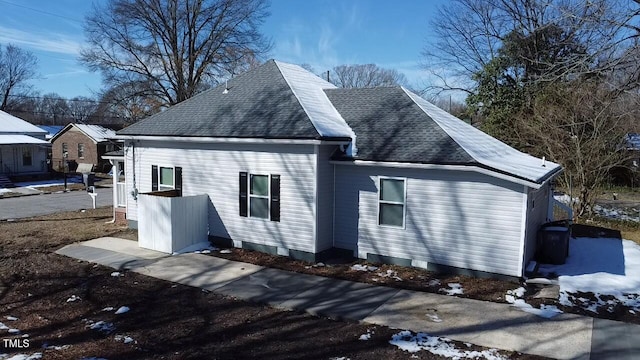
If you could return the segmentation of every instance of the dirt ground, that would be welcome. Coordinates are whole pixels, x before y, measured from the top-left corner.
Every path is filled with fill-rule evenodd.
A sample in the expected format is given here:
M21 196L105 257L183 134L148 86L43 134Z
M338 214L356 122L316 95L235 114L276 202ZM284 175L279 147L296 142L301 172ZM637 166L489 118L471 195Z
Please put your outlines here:
M403 351L390 344L389 340L398 330L343 321L337 321L235 300L197 289L160 280L129 272L114 275L112 269L58 255L53 252L65 244L103 236L114 236L135 239L135 232L107 222L111 217L111 207L81 212L71 212L9 222L0 222L0 322L21 332L13 335L0 329L1 339L19 338L28 333L29 348L17 350L0 347L0 353L26 353L43 352L43 359L79 359L85 357L98 357L108 359L327 359L343 357L353 359L437 359L442 358L423 351L414 354ZM469 286L469 293L478 292L497 297L514 284L478 281L476 288ZM507 357L515 359L538 359L538 357L504 352ZM329 267L313 267L307 264L299 266L326 272L338 271ZM401 273L408 278L420 279L421 273ZM123 305L131 310L120 315L114 312ZM359 336L371 332L371 340L361 341ZM453 343L464 350L482 348Z

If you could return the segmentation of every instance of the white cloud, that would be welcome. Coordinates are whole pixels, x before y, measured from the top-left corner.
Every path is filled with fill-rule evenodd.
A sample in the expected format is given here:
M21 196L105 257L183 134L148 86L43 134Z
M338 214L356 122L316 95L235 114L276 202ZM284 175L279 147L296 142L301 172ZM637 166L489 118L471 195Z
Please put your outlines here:
M7 44L14 44L21 47L25 47L34 50L38 50L56 53L74 55L78 55L80 51L81 46L80 42L66 35L53 33L41 33L31 32L5 27L0 25L0 43Z

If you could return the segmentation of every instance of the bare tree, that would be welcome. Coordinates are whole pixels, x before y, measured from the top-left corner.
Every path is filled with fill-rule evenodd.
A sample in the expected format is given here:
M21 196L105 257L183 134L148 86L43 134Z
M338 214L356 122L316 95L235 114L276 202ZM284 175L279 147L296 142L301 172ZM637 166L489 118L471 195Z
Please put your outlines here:
M401 73L394 69L387 69L379 67L374 64L356 64L354 65L341 65L333 68L334 77L329 79L337 86L343 88L364 88L385 86L404 85L407 83L406 77Z
M160 111L165 106L154 97L146 96L146 90L149 86L148 84L135 82L131 82L110 88L101 94L99 104L93 116L98 119L102 119L101 123L122 124L131 124Z
M441 80L439 84L431 84L430 90L437 93L446 90L461 90L471 94L475 89L476 83L472 78L484 69L497 55L507 36L520 36L531 40L529 51L521 53L523 60L542 68L553 68L554 71L539 74L534 80L541 82L550 82L582 75L598 76L610 73L616 69L636 62L638 58L621 56L625 49L636 48L640 29L634 25L640 11L640 7L635 2L628 0L476 0L453 0L440 8L431 25L434 40L426 45L423 51L424 67ZM549 34L548 28L553 26L560 30L556 35L559 50L564 43L578 43L584 46L584 51L552 58L536 58L538 41L548 42L545 36ZM637 76L617 82L626 86L636 86Z
M70 114L70 110L66 100L56 93L48 93L43 95L40 102L40 108L39 112L44 124L57 125L65 125L71 121Z
M27 87L26 81L33 79L36 75L37 67L37 58L30 52L17 47L13 45L8 45L3 52L0 46L0 89L2 100L0 106L0 110L4 110L8 107L9 97L17 90Z
M69 114L73 121L77 123L87 123L95 112L98 106L97 102L93 99L86 97L82 96L78 96L68 100Z
M579 200L573 204L576 217L590 215L596 189L606 181L612 169L624 165L632 156L624 150L623 143L632 123L640 114L637 95L621 97L608 86L596 81L576 81L569 84L549 86L533 103L533 114L524 121L516 122L521 134L531 143L539 144L530 151L552 159L561 159L565 169L562 184L567 188L572 187L577 190L573 195Z
M144 95L156 98L161 103L171 105L183 101L215 83L222 77L226 77L253 63L270 49L270 43L259 33L259 28L267 14L267 0L115 0L98 4L86 19L85 30L88 46L81 51L81 61L92 70L102 72L106 88L116 88L120 91L132 83L148 85Z

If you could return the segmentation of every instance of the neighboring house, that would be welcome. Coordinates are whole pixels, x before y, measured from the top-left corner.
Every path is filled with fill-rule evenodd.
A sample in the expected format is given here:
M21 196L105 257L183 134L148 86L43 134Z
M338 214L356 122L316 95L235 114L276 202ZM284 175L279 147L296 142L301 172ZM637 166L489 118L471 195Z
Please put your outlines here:
M0 110L0 175L8 176L47 173L47 154L50 144L45 140L46 132L38 127Z
M183 196L208 194L208 235L214 242L315 261L335 252L342 252L373 261L390 262L438 270L466 271L521 277L536 251L536 235L540 225L549 219L552 199L551 181L563 170L559 165L520 152L456 118L402 87L359 89L339 89L298 66L271 60L259 67L231 80L225 85L207 91L117 132L119 138L126 142L122 156L125 168L126 214L130 227L138 227L140 193L174 189Z
M59 171L64 170L64 162L66 161L77 166L80 163L93 164L95 171L108 171L109 163L101 158L105 153L116 150L120 145L111 139L115 136L115 131L98 125L78 124L70 123L59 132L51 138L52 148L52 160L54 169ZM70 170L74 171L74 166L70 165Z

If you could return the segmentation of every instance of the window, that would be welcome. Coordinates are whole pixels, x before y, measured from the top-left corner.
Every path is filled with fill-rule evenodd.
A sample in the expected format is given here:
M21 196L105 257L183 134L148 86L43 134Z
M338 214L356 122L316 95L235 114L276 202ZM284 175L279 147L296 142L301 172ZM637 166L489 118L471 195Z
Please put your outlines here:
M24 149L23 147L22 158L23 166L32 166L32 153L31 148L25 147Z
M152 172L151 177L152 187L152 191L178 190L180 195L182 194L182 167L165 167L154 165L152 165Z
M280 175L250 174L246 172L240 172L239 181L240 179L239 189L240 187L239 202L240 216L268 219L272 221L280 221Z
M169 167L159 167L159 181L158 190L169 190L174 189L174 169Z
M79 143L78 146L78 158L83 159L84 157L84 145L83 143Z
M400 227L404 227L405 213L405 203L406 199L405 194L405 179L389 178L380 178L379 203L379 212L378 221L379 225L384 225Z
M62 143L62 154L63 158L67 156L68 156L68 148L67 143Z
M269 218L269 175L258 175L250 174L249 213L250 217Z

